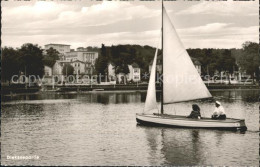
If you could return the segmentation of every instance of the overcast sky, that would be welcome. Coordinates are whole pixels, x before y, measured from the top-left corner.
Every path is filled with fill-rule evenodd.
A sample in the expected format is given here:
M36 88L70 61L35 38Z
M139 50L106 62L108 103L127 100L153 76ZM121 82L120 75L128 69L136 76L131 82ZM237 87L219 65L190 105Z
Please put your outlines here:
M2 1L2 46L20 47L23 43L33 43L42 46L49 43L54 43L69 44L73 48L91 46L96 46L100 47L102 42L106 45L129 44L135 44L157 46L160 37L161 19L161 2L141 2L136 0L131 2L107 1L102 2L86 0L87 1L46 1L34 1L24 2ZM193 2L181 0L177 0L177 2L164 2L167 11L183 43L186 48L241 48L242 43L246 41L258 42L259 38L259 20L258 13L259 5L259 0L244 2L234 2L230 0L226 2L213 2L203 1Z

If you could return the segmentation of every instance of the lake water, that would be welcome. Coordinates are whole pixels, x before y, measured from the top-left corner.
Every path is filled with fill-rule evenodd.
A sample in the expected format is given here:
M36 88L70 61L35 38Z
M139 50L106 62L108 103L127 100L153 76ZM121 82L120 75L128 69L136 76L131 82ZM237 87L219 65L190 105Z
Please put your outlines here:
M1 161L2 165L73 165L77 166L82 165L224 165L239 166L246 165L259 166L259 105L258 101L260 90L229 90L221 91L215 90L211 92L215 99L221 101L226 111L227 117L240 118L245 119L248 129L245 133L215 130L194 129L155 127L147 127L137 125L135 118L136 113L141 113L143 110L146 92L88 92L60 94L58 93L44 93L28 95L19 95L11 97L4 97L2 104L1 133ZM188 102L165 106L166 113L172 114L187 115L191 112L191 104L196 103L201 107L202 116L210 116L214 108L214 101L204 100L202 101ZM35 156L39 156L39 159L23 160L13 160L7 159L7 156Z

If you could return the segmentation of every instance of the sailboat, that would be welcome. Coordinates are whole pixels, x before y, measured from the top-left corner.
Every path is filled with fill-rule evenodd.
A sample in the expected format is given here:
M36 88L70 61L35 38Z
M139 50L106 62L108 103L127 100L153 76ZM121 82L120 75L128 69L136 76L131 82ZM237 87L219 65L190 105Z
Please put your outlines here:
M155 85L156 65L158 49L156 51L151 70L147 93L145 105L143 113L136 113L136 119L139 124L180 127L191 128L211 128L215 129L238 130L246 130L245 120L243 119L226 118L225 120L213 120L210 118L203 117L202 119L196 119L188 118L185 116L164 114L164 105L193 100L208 98L212 98L212 96L205 85L181 41L164 7L162 0L162 47L163 59L162 63L161 102L160 109L158 109L156 99L156 89ZM160 113L146 114L146 112L155 110Z

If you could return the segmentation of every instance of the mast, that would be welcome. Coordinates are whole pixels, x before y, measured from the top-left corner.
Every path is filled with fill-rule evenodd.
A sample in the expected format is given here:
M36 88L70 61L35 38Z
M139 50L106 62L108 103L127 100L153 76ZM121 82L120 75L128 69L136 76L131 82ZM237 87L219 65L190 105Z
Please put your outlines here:
M161 40L162 44L161 42L162 49L161 47L162 51L162 69L161 76L162 74L161 78L162 76L161 81L161 114L165 113L164 112L163 103L164 103L163 96L163 0L162 1L162 27L161 31L162 35L162 42Z

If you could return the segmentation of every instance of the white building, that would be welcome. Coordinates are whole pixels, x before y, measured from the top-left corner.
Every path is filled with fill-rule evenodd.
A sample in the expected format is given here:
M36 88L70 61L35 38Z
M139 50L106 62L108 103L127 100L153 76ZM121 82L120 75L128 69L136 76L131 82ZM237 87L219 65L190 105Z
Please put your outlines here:
M45 51L51 48L52 48L58 51L59 53L64 55L66 52L70 52L70 45L62 44L48 44L44 45L44 47Z
M62 71L64 66L66 65L64 64L69 64L70 62L71 61L57 60L54 65L53 68L53 75L62 75Z
M47 76L47 77L52 76L52 68L48 66L45 65L44 68L44 75Z
M76 51L72 50L68 52L66 52L64 59L68 61L72 61L79 60L79 61L91 63L93 65L94 65L96 60L98 57L98 52L89 52L85 49L82 47L78 47Z
M115 66L113 65L111 64L113 63L109 63L108 66L108 77L109 81L116 81L115 68L114 70Z
M131 64L133 65L128 65L129 70L129 74L127 75L127 79L128 81L133 80L135 82L137 82L141 80L141 71L139 67L136 63Z
M93 74L93 69L91 63L87 62L83 62L79 60L76 60L69 63L73 66L74 70L74 74L82 75L87 74Z
M70 64L73 68L74 70L73 74L78 75L87 75L85 74L89 75L93 74L93 65L92 67L91 63L85 62L83 62L79 60L70 61L66 60L60 60L56 61L56 62L53 67L53 75L62 75L62 71L64 67L66 64Z
M129 71L129 73L125 75L124 73L120 73L116 75L115 72L115 66L111 63L109 63L108 68L108 75L110 80L114 80L114 78L117 78L118 82L121 83L123 78L123 80L131 81L132 80L133 82L137 82L141 80L141 71L139 67L136 63L131 64L133 65L128 65ZM124 82L126 81L123 81L123 83ZM125 77L127 78L124 78Z

